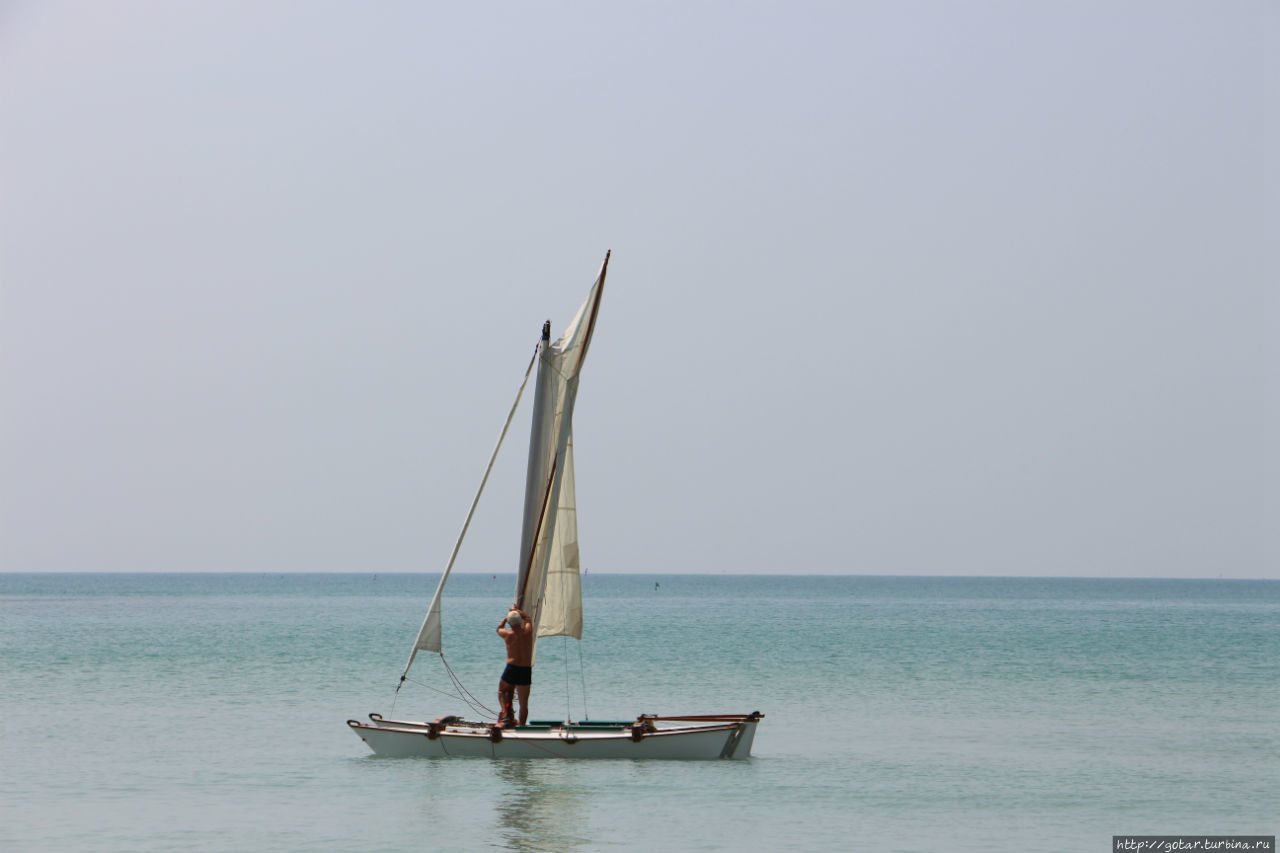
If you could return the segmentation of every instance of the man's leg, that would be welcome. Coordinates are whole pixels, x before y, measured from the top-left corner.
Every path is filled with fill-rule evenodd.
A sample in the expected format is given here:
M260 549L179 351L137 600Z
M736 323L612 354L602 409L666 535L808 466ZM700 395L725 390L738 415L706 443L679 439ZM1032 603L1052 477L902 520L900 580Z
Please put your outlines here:
M516 689L520 704L520 708L519 721L520 725L527 725L529 710L529 698L531 685L526 684L516 686Z
M499 724L508 727L515 724L515 715L513 705L516 692L516 688L504 680L500 680L499 689L499 702L500 706L499 717Z

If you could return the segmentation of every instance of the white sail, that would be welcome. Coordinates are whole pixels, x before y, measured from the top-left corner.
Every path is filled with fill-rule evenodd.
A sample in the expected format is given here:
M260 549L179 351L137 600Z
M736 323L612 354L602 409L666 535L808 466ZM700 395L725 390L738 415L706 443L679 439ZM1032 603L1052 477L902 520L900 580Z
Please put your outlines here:
M582 613L577 540L576 508L572 455L572 413L577 390L579 372L589 344L601 296L609 258L607 253L600 273L582 306L563 334L553 345L545 333L534 359L538 364L525 503L525 528L522 538L522 560L517 582L516 601L532 615L537 636L567 635L581 638ZM497 455L525 389L522 382L445 570L441 577L412 648L401 679L402 684L419 651L442 652L442 594Z
M581 598L578 572L576 517L572 462L572 419L581 369L594 330L609 260L607 254L599 276L578 312L559 339L549 344L545 327L536 383L525 500L525 512L515 596L515 603L531 615L536 636L567 634L581 637ZM555 574L551 595L547 595L549 574ZM565 525L559 523L563 506ZM543 619L548 619L546 631L542 627Z
M546 585L538 630L538 637L567 636L581 639L583 620L572 440L570 435L566 448L560 483L554 532L549 548Z

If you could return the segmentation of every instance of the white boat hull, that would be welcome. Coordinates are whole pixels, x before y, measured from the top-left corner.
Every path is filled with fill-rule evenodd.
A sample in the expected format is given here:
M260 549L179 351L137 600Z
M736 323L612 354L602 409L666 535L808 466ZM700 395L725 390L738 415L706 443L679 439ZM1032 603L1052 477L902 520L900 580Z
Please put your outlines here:
M351 719L347 724L380 757L470 757L503 758L660 759L683 760L739 759L749 758L757 725L763 714L678 718L641 717L629 722L568 724L548 723L505 729L490 725L445 718L430 723L386 720L372 713L369 724Z

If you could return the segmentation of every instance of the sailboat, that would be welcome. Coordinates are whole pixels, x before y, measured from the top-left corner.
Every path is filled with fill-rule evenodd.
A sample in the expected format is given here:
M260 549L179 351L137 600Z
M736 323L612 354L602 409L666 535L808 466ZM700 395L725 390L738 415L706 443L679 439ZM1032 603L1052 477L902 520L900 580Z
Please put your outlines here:
M543 324L542 335L447 565L439 581L396 690L402 687L419 652L435 652L444 662L442 638L442 595L484 487L533 369L537 364L525 492L520 554L513 606L527 612L532 623L535 655L537 639L552 636L582 637L583 620L572 437L572 419L582 367L596 324L609 263L607 252L599 274L578 312L557 341L550 341L550 322ZM531 720L528 725L506 727L496 722L467 720L453 714L419 721L384 718L380 713L369 713L369 721L348 720L348 726L379 756L552 758L746 759L750 754L757 726L764 714L759 713L680 716L644 714L625 720Z

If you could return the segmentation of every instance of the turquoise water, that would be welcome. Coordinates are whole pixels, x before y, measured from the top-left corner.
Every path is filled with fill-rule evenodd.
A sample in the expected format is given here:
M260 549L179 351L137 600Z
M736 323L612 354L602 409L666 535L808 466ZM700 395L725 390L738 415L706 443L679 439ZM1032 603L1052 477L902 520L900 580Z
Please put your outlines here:
M0 575L0 851L453 850L1107 850L1112 834L1276 834L1280 827L1280 581L589 575L583 580L588 628L581 646L555 638L540 643L533 692L534 717L625 718L640 713L765 712L750 762L598 762L387 759L373 758L343 722L392 707L393 690L436 580L426 575ZM452 579L445 614L446 659L476 696L491 707L503 646L492 630L510 599L513 577L463 575ZM395 701L395 714L417 719L467 709L414 682ZM410 676L445 690L449 682L437 658L428 655Z

